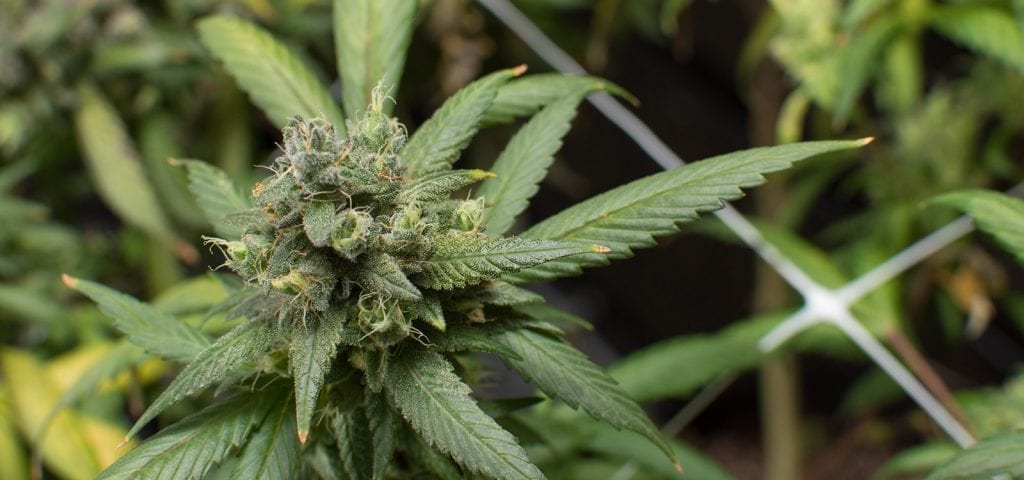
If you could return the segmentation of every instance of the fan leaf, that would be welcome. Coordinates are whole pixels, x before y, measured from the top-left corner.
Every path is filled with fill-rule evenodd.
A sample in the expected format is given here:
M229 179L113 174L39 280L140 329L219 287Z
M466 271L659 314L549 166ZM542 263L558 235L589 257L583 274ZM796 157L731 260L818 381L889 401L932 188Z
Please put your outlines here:
M97 283L64 275L63 281L69 287L85 295L96 302L102 312L115 320L114 326L128 336L129 341L160 357L182 363L190 362L201 352L210 346L210 340L198 330L170 315L159 311L151 306L136 299Z
M430 259L419 264L423 270L413 276L414 282L422 287L447 290L472 285L526 268L566 256L603 251L599 246L576 243L535 240L511 237L490 237L482 235L465 233L451 233L434 240L435 252Z
M543 474L531 462L514 437L503 429L480 409L470 396L470 388L454 374L452 365L439 353L420 349L406 348L394 361L389 369L390 381L385 389L390 401L416 431L433 446L443 452L468 469L491 478L516 479L543 479Z
M344 116L316 75L297 56L266 31L247 21L228 16L218 15L205 18L198 23L199 38L213 55L224 63L225 68L277 127L284 127L292 116L299 115L306 118L324 118L336 127L340 136L345 134Z
M577 242L604 245L612 250L607 255L584 254L551 261L504 278L521 282L543 280L579 274L583 268L604 265L611 260L632 257L634 248L648 248L655 244L654 238L678 232L680 223L695 220L699 213L720 209L725 201L742 197L742 189L759 185L765 181L764 174L787 168L796 162L822 154L863 146L871 139L862 140L810 142L780 146L759 148L736 152L693 163L637 180L591 198L548 218L522 234L524 238Z
M480 127L481 119L493 101L500 87L525 70L525 66L499 71L484 77L461 89L444 103L412 136L402 150L400 155L404 161L407 168L406 176L416 178L429 174L449 169L463 149L467 146Z
M557 151L561 148L563 138L569 130L579 104L585 96L587 90L578 90L556 100L536 115L513 136L492 167L495 178L484 181L475 196L484 198L488 207L483 217L487 232L496 235L504 233L511 228L516 218L528 205L530 200L539 190L538 184L545 177Z
M494 338L517 354L521 359L503 357L504 361L513 369L548 395L560 399L571 407L582 409L592 416L620 429L626 429L643 435L660 448L678 468L678 463L672 448L636 402L609 376L597 365L590 361L578 350L561 340L525 328L497 333Z
M335 45L338 69L342 84L342 96L346 114L351 118L358 118L370 101L372 89L380 84L384 93L395 96L404 65L418 2L414 0L335 0L333 6Z

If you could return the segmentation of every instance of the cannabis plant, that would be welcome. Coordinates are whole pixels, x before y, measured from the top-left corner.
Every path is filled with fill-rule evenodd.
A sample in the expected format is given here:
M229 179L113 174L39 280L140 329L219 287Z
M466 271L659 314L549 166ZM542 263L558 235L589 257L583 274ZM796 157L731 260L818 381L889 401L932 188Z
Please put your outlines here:
M344 110L293 53L254 24L230 17L211 17L199 23L200 38L272 120L282 126L281 153L267 169L272 173L244 194L223 171L201 161L184 161L196 200L217 231L206 243L224 253L224 266L243 280L209 316L224 315L236 325L218 339L134 299L87 280L65 277L65 283L95 300L132 341L154 354L187 365L128 431L132 437L174 403L215 386L222 398L154 435L113 464L99 478L204 478L211 474L239 478L407 478L423 474L439 477L544 478L515 438L494 419L515 408L516 402L477 403L470 387L481 372L474 353L492 353L545 394L617 428L642 434L675 462L674 452L642 410L611 378L565 340L557 311L521 284L577 274L654 244L654 237L677 233L679 225L764 181L763 175L816 155L859 146L861 141L820 142L751 150L725 155L648 177L591 198L513 236L506 236L537 190L580 103L591 92L615 88L593 77L542 75L520 78L525 67L502 70L479 79L452 96L412 134L391 112L389 97L400 74L416 4L413 0L371 1L338 0L334 3L336 42ZM530 116L488 171L453 169L453 164L480 128Z

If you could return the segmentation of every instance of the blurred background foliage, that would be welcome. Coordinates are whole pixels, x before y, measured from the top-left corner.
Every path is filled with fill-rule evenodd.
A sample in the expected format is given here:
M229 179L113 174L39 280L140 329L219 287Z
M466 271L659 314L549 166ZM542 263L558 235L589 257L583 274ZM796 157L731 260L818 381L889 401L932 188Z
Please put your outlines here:
M265 165L276 153L277 132L199 46L193 22L208 13L229 12L256 21L293 49L323 80L333 71L329 0L92 0L0 0L0 385L0 478L91 478L116 457L126 426L169 378L168 367L117 340L107 317L60 286L61 272L98 280L151 302L160 310L217 332L226 325L198 314L223 299L232 281L209 270L221 261L201 244L207 226L187 191L184 172L167 160L192 157L216 163L244 185L254 182L252 165ZM767 238L823 285L839 287L955 217L956 211L923 203L940 194L965 188L1010 189L1022 178L1024 102L1024 2L1014 0L518 0L514 4L589 70L623 86L640 99L639 116L686 160L749 146L841 137L877 137L864 153L810 163L780 176L739 206L754 217ZM787 478L786 463L804 478L919 478L959 454L901 391L834 330L819 326L786 345L784 355L765 357L756 342L798 304L796 297L714 220L704 220L637 259L558 283L542 294L595 325L575 330L574 338L677 435L677 448L691 478ZM1024 429L1024 384L1018 368L1024 357L1024 292L1020 267L985 236L954 244L858 303L853 311L875 335L887 343L972 431L1001 448L1021 441L1002 435ZM422 0L396 115L415 126L447 96L485 71L521 63L543 72L547 66L485 10L471 0ZM676 478L647 444L558 405L505 405L503 420L552 478ZM585 108L528 216L537 220L577 200L656 170L652 162L594 111ZM471 148L468 160L492 158L513 130L494 127ZM481 396L507 396L518 387L485 358L493 372L481 381ZM776 402L765 365L782 358L792 399ZM773 436L764 418L782 414L775 408L797 412L789 439ZM205 401L199 397L163 414L172 421ZM773 442L790 442L790 455L773 448ZM953 478L953 463L934 478Z

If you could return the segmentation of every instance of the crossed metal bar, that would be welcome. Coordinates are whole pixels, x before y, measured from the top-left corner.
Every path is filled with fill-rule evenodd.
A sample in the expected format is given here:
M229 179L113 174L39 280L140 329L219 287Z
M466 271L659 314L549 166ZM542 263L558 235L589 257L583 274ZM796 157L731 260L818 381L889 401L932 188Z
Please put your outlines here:
M838 328L886 373L961 447L966 448L976 443L975 438L941 404L901 362L869 332L863 327L850 310L853 303L900 274L973 230L973 224L969 217L962 217L925 237L844 286L836 289L829 289L815 281L762 236L750 222L729 203L714 214L803 297L804 305L760 340L759 347L766 352L773 351L793 336L817 324L828 323ZM548 37L520 11L507 0L476 0L509 28L542 59L559 72L578 75L587 75L586 70ZM592 94L588 99L594 107L625 133L663 169L675 168L685 163L635 115L607 94Z

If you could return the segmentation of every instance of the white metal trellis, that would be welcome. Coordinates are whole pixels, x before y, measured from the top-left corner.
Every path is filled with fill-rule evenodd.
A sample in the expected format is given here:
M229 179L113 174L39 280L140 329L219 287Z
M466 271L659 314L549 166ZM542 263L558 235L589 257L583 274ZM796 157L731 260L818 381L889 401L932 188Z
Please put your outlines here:
M761 339L760 348L764 351L771 351L799 332L821 323L830 323L838 328L895 381L955 442L966 449L977 441L941 404L901 362L863 327L850 311L850 306L856 301L927 257L971 231L974 225L969 218L963 217L925 237L858 278L837 289L829 289L816 282L763 237L757 229L729 203L714 214L791 285L804 300L804 306ZM583 75L587 71L548 37L520 11L507 0L476 0L510 29L542 59L556 70L565 73ZM686 163L662 142L639 118L607 94L599 93L587 98L592 105L625 133L658 164L666 170Z

